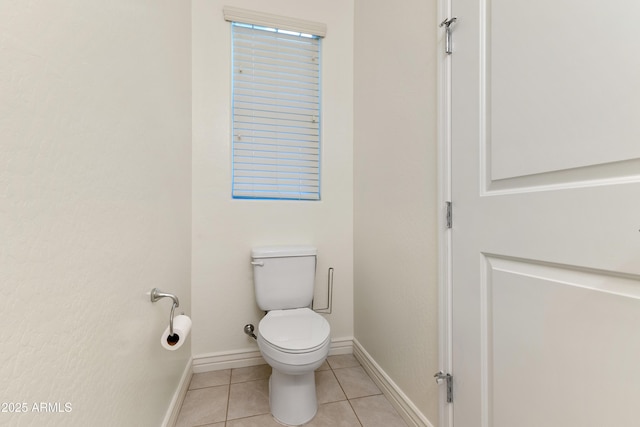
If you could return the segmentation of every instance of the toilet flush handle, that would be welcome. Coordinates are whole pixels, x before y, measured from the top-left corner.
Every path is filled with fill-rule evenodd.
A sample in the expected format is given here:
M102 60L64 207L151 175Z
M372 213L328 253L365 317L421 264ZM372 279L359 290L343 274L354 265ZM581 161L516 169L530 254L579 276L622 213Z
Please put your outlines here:
M252 261L251 264L255 266L263 267L264 266L264 262L258 261Z

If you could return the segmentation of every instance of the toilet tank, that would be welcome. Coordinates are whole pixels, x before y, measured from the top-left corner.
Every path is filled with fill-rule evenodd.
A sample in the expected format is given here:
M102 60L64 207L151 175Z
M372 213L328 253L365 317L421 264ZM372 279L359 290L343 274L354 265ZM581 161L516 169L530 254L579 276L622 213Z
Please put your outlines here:
M312 302L314 291L314 285L317 251L315 247L309 246L270 246L253 248L251 253L253 269L253 277L257 304L263 311L308 307Z

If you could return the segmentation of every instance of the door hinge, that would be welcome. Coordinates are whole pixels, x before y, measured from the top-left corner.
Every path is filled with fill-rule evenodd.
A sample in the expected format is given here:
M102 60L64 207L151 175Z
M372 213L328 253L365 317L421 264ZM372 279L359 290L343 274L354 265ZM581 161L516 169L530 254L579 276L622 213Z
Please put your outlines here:
M452 226L452 202L447 200L446 205L446 228L451 230Z
M457 21L457 17L451 17L453 18L448 18L441 22L439 26L441 27L445 27L445 54L452 54L452 32L451 25Z
M446 374L439 370L434 376L436 379L437 384L441 384L444 381L446 381L447 393L447 403L453 403L453 379L452 375L448 373Z

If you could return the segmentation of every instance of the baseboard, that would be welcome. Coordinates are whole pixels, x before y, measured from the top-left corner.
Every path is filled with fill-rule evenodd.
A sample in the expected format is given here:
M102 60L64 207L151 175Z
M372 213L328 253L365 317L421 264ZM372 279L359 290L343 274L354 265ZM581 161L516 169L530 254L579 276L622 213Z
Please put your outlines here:
M433 425L391 379L382 369L355 338L353 341L353 353L365 370L381 390L409 426L416 427L434 427Z
M353 341L354 341L353 337L346 337L340 338L332 339L329 354L329 356L338 355L349 354L353 354Z
M242 349L239 350L206 354L194 356L193 361L193 373L199 373L227 369L231 369L259 365L266 363L261 356L260 352L256 349Z
M253 349L245 349L194 356L193 361L193 373L199 373L227 369L231 369L266 364L257 348ZM329 355L353 354L353 337L346 338L340 338L332 339Z
M181 407L187 393L193 372L192 367L193 359L189 358L177 388L170 403L169 407L162 424L162 427L174 427L176 423Z

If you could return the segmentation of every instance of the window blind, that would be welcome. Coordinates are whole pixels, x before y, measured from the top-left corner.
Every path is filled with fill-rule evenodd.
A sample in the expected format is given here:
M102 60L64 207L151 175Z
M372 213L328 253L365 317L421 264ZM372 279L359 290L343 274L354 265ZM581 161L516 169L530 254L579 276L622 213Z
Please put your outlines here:
M313 35L256 25L232 22L232 106L233 198L244 198L320 200L320 38Z

